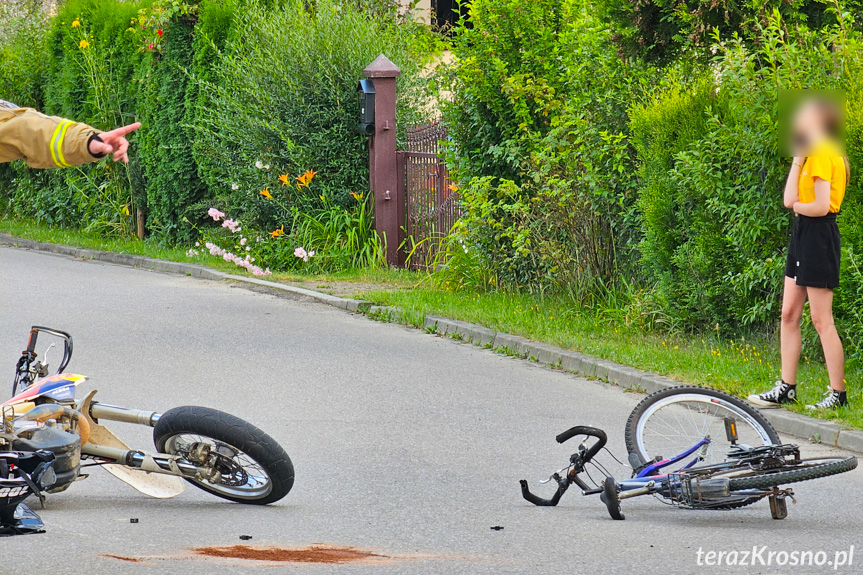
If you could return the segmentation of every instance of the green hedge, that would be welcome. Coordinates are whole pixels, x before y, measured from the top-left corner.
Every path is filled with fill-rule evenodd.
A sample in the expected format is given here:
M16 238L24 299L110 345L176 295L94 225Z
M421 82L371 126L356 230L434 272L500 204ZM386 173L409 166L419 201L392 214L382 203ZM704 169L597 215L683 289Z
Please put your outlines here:
M274 203L266 200L257 192L270 185L274 193L290 189L278 183L277 175L288 174L292 180L309 169L318 172L314 191L308 188L283 196L286 203L307 212L332 201L345 207L353 202L350 192L361 193L368 189L368 137L358 133L358 101L355 89L363 68L383 52L401 68L398 109L402 127L417 117L414 111L422 100L420 72L425 59L412 53L414 26L397 26L394 20L377 17L334 0L319 0L309 13L301 0L290 0L281 11L261 6L249 8L236 18L229 43L212 74L212 81L200 85L199 116L195 123L194 157L219 206L231 210L231 215L264 227L276 225L283 215Z
M475 0L471 5L471 25L456 29L453 64L447 69L445 88L453 95L444 112L452 130L451 163L462 187L465 214L449 243L442 278L456 285L570 293L577 305L595 305L633 321L685 330L711 329L725 334L773 326L778 317L784 259L792 215L782 205L781 194L789 163L777 150L778 88L841 88L847 92L847 147L852 166L863 160L863 81L859 33L835 13L826 12L812 31L796 19L786 22L779 11L765 12L735 38L713 43L708 60L692 49L666 65L658 66L608 50L619 39L615 21L608 19L609 2L591 4L573 0L542 0L524 7L518 2ZM845 249L842 287L837 292L837 317L845 333L863 336L863 228L859 176L853 174L840 219ZM862 349L856 336L848 342L853 354Z
M399 21L392 0L366 0L357 2L278 0L203 0L197 4L162 0L66 0L50 21L21 18L0 23L0 32L11 40L1 48L0 96L106 129L138 120L144 125L134 137L130 165L117 166L102 162L94 166L42 173L19 166L0 166L0 209L60 225L124 234L135 232L137 211L146 214L146 233L161 243L191 243L210 205L236 210L231 214L266 228L292 217L273 205L262 204L257 192L279 173L290 173L293 178L309 169L318 171L316 192L303 200L311 210L319 194L348 206L350 192L367 190L367 139L357 132L356 84L364 67L383 52L403 67L401 117L408 123L422 104L420 71L427 61L428 33L412 23ZM259 159L273 167L267 175L253 168Z

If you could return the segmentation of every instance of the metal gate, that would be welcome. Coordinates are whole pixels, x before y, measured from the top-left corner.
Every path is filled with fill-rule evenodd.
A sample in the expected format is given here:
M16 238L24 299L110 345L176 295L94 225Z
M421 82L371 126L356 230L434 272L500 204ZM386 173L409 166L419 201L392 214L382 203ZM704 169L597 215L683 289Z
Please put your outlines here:
M397 197L405 199L405 224L401 240L402 254L406 264L415 268L427 268L433 265L442 241L446 237L461 214L458 190L449 178L445 164L439 155L439 143L447 139L447 130L440 120L429 124L407 127L406 151L397 152L398 184L401 188Z

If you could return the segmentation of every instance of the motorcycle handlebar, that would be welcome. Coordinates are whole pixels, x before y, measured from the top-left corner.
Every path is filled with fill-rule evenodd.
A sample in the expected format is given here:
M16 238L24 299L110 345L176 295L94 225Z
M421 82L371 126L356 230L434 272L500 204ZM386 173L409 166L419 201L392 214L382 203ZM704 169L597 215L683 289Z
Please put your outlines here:
M57 370L58 374L63 372L71 360L73 348L72 336L68 333L63 331L41 326L32 326L30 333L26 352L30 354L35 354L35 348L39 333L43 332L61 339L64 341L64 351L63 358Z

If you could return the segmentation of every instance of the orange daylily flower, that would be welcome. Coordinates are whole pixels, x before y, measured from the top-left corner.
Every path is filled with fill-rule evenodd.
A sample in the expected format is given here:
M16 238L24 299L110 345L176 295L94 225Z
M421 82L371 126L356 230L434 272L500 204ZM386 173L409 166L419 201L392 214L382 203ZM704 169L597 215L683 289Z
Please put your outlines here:
M448 187L449 190L454 193L458 191L458 189L459 189L457 185L453 183L454 184L450 184Z
M265 188L258 193L268 199L272 199L272 196L269 190L269 186Z
M290 177L288 173L281 175L277 179L284 185L288 185Z
M358 194L352 191L351 190L350 195L357 201L362 201L364 197L364 193L360 193Z
M284 226L282 226L278 229L274 230L274 231L269 233L273 239L284 234Z
M312 170L308 170L302 175L297 177L297 180L301 186L308 186L314 177L318 173Z

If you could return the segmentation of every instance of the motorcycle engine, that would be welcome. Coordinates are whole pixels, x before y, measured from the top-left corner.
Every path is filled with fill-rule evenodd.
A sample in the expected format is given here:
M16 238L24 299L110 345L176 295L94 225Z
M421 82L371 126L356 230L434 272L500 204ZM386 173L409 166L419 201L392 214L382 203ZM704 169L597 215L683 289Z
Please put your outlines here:
M54 426L41 426L20 434L12 443L12 449L18 451L29 451L46 450L55 454L54 470L58 479L49 493L64 491L78 476L80 467L81 440L78 435Z

